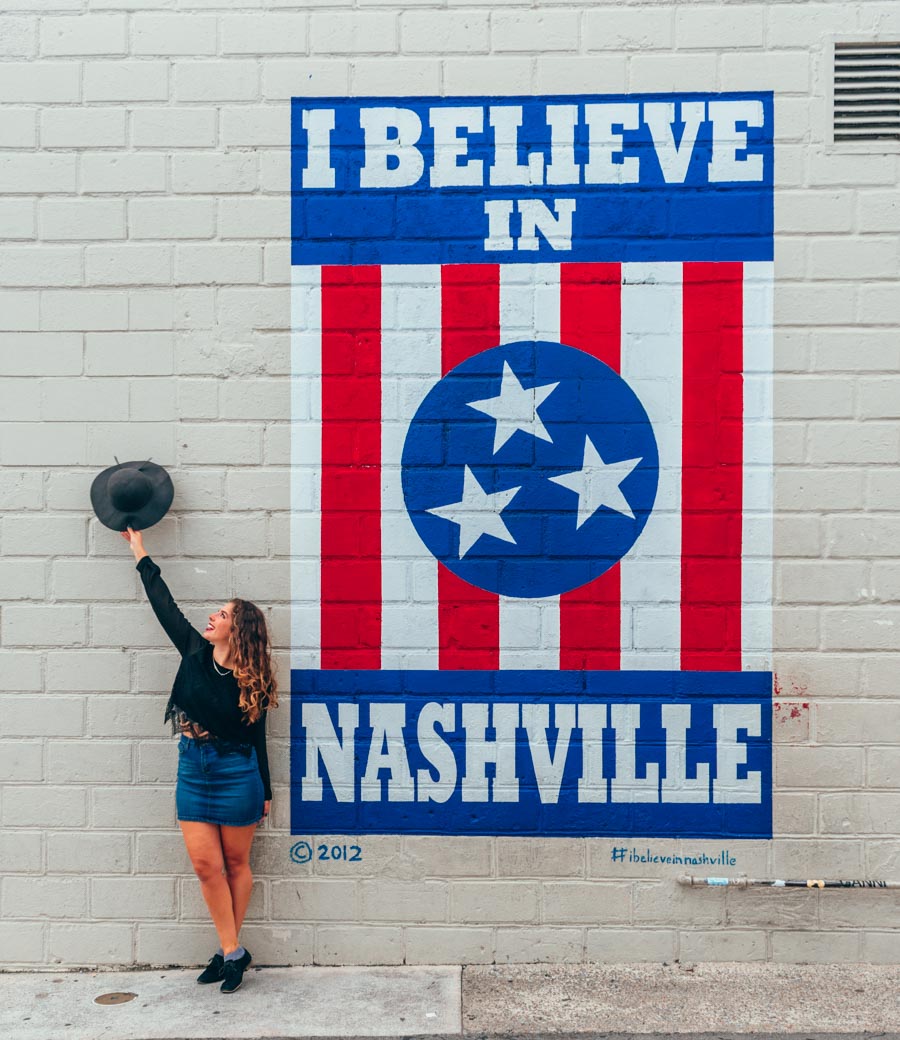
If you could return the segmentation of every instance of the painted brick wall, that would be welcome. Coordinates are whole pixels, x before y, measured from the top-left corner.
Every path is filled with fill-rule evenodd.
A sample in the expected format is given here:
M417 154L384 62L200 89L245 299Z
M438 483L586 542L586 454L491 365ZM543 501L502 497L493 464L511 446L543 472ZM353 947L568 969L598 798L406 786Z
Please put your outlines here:
M776 664L775 841L731 844L735 874L900 878L900 700L898 634L900 623L900 337L898 154L838 155L826 147L829 35L900 39L900 7L890 2L618 4L440 2L185 0L10 0L0 22L0 649L0 946L8 965L198 963L216 944L174 817L175 748L161 721L175 660L145 603L126 547L86 509L93 474L119 458L150 457L171 468L178 488L174 511L147 538L177 597L195 621L232 592L266 603L287 673L289 334L288 99L293 95L776 90ZM694 891L677 888L673 865L612 862L607 840L367 837L361 863L289 861L287 702L271 720L274 817L253 845L256 884L243 936L260 963L434 963L522 960L897 960L895 893ZM718 854L718 843L690 842L682 851ZM679 853L683 843L654 841L654 853Z

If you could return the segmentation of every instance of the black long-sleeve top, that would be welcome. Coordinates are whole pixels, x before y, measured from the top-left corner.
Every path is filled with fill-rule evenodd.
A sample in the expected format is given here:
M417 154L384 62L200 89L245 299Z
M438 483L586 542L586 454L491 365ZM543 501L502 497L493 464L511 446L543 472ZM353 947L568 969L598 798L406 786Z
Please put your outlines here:
M186 619L176 604L156 565L148 555L138 562L137 567L153 611L168 636L181 655L181 661L166 709L165 720L171 719L173 734L186 724L191 724L195 734L198 727L207 731L213 742L235 745L249 757L251 746L256 748L258 764L266 799L272 799L266 741L265 724L267 711L263 710L258 720L248 725L239 706L240 687L230 670L224 676L216 670L213 661L213 647Z

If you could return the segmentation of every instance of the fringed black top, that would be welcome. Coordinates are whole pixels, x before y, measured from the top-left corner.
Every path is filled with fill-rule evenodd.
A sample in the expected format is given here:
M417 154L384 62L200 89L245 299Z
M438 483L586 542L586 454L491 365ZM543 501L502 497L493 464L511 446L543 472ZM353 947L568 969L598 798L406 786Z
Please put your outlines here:
M240 688L230 669L225 675L217 671L213 659L213 645L191 626L174 601L158 567L148 555L138 562L137 567L150 603L160 623L182 658L165 712L165 721L171 721L172 733L189 732L197 739L207 740L224 750L238 750L249 758L255 746L266 799L272 799L265 730L267 710L263 710L258 720L248 725L239 705Z

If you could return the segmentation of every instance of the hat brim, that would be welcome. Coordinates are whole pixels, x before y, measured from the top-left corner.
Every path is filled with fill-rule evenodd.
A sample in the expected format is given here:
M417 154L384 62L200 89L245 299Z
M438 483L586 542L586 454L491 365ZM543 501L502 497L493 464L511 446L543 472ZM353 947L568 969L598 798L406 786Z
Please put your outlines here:
M144 530L158 523L168 512L174 497L174 486L168 473L163 467L148 461L133 461L116 465L101 472L92 482L90 493L92 507L101 523L112 530L120 532L130 527L136 530ZM125 468L139 469L151 482L152 493L146 504L139 510L127 513L115 508L111 502L108 490L109 479L116 473Z

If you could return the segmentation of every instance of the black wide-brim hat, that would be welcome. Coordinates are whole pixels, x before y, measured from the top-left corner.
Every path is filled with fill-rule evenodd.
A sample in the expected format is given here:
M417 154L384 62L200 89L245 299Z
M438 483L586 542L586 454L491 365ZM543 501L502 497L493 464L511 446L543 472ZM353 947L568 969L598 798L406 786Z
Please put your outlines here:
M103 471L93 481L90 492L92 506L99 520L108 528L120 532L131 526L134 530L144 530L154 525L165 516L173 501L174 491L172 480L164 468L149 461L133 461L115 465Z

